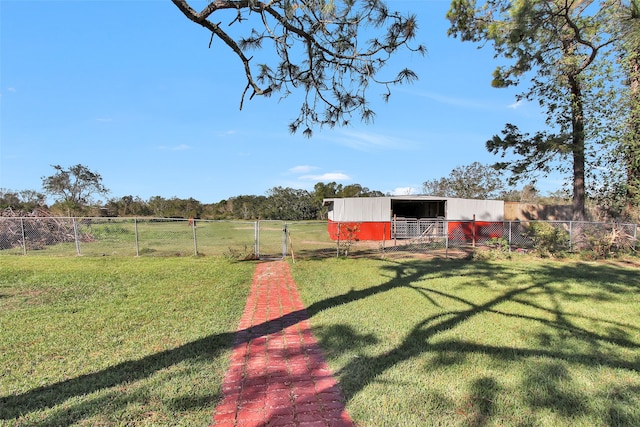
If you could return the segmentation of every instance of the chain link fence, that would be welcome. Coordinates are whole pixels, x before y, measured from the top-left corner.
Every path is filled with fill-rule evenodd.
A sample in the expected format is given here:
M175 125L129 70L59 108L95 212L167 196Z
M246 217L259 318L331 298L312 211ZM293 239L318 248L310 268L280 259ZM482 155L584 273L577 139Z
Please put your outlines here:
M108 256L182 256L205 255L231 255L237 257L253 257L260 252L256 244L256 224L252 222L234 221L199 221L179 219L93 218L29 217L24 218L0 218L0 251L9 253L26 254Z
M501 247L509 251L527 251L542 245L554 244L556 250L571 251L594 251L601 255L607 255L607 251L636 250L638 243L638 224L561 221L515 221L493 222L426 220L404 221L400 224L376 225L380 235L364 240L359 238L367 223L337 223L336 235L330 236L327 221L286 222L282 221L219 221L151 218L112 218L0 217L0 253L21 255L100 256L227 256L235 259L278 258L289 256L300 258L321 258L341 256L367 256L398 257L425 254L449 256L465 255L479 247Z
M507 251L515 251L524 252L541 248L549 250L572 252L592 251L601 256L605 256L612 252L623 251L635 251L638 245L638 224L567 221L502 221L496 222L431 220L431 225L425 224L426 220L416 220L420 224L409 225L405 224L392 236L400 236L404 238L394 238L384 247L388 253L408 251L427 252L431 251L458 252L462 251L466 253L477 248L501 248ZM407 237L406 227L416 228L411 237Z

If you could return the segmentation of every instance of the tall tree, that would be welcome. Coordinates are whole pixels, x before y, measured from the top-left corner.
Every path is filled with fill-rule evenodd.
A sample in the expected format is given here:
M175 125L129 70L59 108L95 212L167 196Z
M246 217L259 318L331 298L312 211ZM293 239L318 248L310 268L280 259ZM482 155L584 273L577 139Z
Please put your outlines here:
M89 204L93 202L93 196L105 196L110 192L102 183L102 178L100 174L92 171L82 164L77 164L66 169L58 165L51 165L56 170L56 174L46 177L42 177L43 188L45 193L53 196L62 207L67 210L68 214L82 213Z
M598 133L588 126L597 125L603 118L596 97L601 104L612 97L603 95L609 68L598 61L604 57L613 43L612 35L606 32L606 25L617 2L613 0L599 2L583 0L487 0L479 6L472 0L454 0L448 13L451 24L449 33L463 40L493 44L497 57L505 58L510 64L498 67L494 73L493 86L502 87L517 85L524 74L533 73L533 78L519 99L536 100L546 112L547 124L553 132L538 132L533 136L520 132L516 125L508 124L503 131L503 137L497 136L487 142L487 149L495 154L513 153L518 157L517 161L496 163L498 167L511 171L516 178L532 171L548 172L555 167L552 162L559 158L570 158L573 187L573 207L575 219L583 219L585 215L585 178L588 154L587 135L597 137Z
M323 204L324 199L338 197L337 194L341 187L342 186L334 182L325 183L321 182L317 182L314 186L313 196L314 202L318 209L317 219L326 219L327 217L328 208L325 206Z
M624 72L626 72L629 91L628 96L628 117L625 135L623 141L622 150L626 172L626 194L629 208L640 208L640 202L640 0L632 0L627 3L623 1L623 6L617 20L613 21L619 25L619 33L622 34L620 49Z
M456 167L451 172L448 177L443 177L439 179L434 179L423 183L423 190L425 194L436 196L465 198L474 199L489 199L497 197L504 190L505 186L498 172L490 166L481 164L477 161L469 165Z
M416 37L417 23L414 15L405 16L389 10L382 0L212 0L199 12L192 8L188 0L171 0L187 18L211 32L210 46L216 37L236 54L242 64L247 82L240 100L241 110L248 92L250 100L255 95L269 96L275 92L284 98L299 88L304 94L299 116L289 124L292 134L301 128L305 136L311 136L314 125L340 126L348 124L355 113L365 122L372 120L375 114L368 106L368 89L372 83L379 83L384 89L384 100L389 98L391 85L414 81L418 76L410 69L403 69L394 77L382 77L380 72L394 53L406 47L422 54L426 51L421 44L412 49L408 44ZM276 59L269 63L256 63L249 51L259 49L268 44ZM238 31L246 28L245 35L235 38L232 32L236 25L243 25ZM221 22L225 17L228 21L224 27Z

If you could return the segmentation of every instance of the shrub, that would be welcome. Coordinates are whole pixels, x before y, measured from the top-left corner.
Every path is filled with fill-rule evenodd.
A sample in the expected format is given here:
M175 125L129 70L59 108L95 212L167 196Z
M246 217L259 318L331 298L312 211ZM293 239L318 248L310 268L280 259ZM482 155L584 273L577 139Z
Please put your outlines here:
M495 238L492 238L486 242L486 246L490 247L493 250L501 252L509 252L509 241L505 238L503 237L499 238L493 237Z
M569 235L567 231L550 223L542 222L532 222L527 236L532 240L534 247L534 251L538 256L547 257L561 254L564 250L568 249Z
M492 238L486 242L484 246L475 248L471 256L472 259L478 261L499 260L510 259L511 255L509 252L509 241L505 238Z

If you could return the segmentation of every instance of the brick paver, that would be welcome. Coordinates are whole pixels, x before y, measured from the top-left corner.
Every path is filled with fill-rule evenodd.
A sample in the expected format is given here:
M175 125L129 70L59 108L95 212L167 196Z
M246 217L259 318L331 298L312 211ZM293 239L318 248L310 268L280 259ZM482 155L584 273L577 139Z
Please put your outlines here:
M307 315L286 261L258 263L254 276L252 288L237 332L230 366L222 384L223 398L216 408L213 423L219 427L259 427L273 426L292 427L350 427L354 425L345 410L344 401L336 381L326 363L316 340L311 331Z

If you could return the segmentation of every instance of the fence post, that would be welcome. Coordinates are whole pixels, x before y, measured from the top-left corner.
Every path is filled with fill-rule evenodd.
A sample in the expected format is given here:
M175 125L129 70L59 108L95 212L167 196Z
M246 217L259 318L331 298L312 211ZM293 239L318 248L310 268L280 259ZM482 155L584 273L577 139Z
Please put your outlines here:
M472 247L475 248L476 246L476 216L477 215L473 214L472 225Z
M135 241L136 257L140 256L139 255L139 244L138 225L137 218L134 218L134 225L135 237Z
M444 229L443 231L445 235L445 258L448 259L449 239L449 232L448 221L445 220L443 223Z
M282 245L282 258L285 259L288 251L287 242L287 237L288 233L286 221L283 225Z
M21 225L22 241L23 251L23 255L26 255L26 236L24 224L24 218L21 217L20 219Z
M194 252L194 256L198 256L197 244L196 229L196 221L194 218L191 222L193 234Z
M512 221L509 221L509 232L508 243L509 247L508 252L511 253L512 235Z
M339 258L340 254L340 242L341 224L339 221L337 224L337 242L336 253L336 257Z
M74 217L72 220L74 232L74 236L77 254L79 256L81 255L79 242L77 226L76 218Z
M254 255L256 259L259 259L260 254L259 253L259 219L258 221L254 221Z
M573 250L573 233L572 228L573 230L572 224L573 226L573 221L569 221L569 252L572 252Z
M394 246L397 246L397 216L398 215L394 214L393 218L392 237L394 242Z

